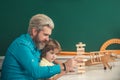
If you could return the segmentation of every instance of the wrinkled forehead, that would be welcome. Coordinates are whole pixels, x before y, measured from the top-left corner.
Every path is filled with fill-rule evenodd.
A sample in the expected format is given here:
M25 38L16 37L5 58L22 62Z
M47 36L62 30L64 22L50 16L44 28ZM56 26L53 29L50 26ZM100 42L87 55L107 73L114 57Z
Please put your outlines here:
M44 26L42 30L41 30L44 34L51 35L52 31L52 29L50 27Z

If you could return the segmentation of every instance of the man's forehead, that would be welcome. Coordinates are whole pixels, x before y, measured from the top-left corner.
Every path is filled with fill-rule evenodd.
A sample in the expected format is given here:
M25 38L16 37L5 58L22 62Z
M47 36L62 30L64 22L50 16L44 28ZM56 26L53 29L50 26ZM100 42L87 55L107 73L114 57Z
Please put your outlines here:
M48 27L43 27L43 29L42 30L44 34L47 34L51 35L52 29Z

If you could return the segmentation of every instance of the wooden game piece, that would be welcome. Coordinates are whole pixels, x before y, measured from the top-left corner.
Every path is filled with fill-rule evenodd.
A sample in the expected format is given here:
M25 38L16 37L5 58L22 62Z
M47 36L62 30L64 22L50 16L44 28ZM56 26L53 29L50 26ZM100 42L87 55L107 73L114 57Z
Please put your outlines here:
M85 64L86 58L85 60L83 56L85 56L83 54L85 53L85 49L84 46L87 46L81 42L80 41L77 45L76 43L77 51L78 60L77 58L78 61L77 68L77 73L82 73L80 74L85 73Z

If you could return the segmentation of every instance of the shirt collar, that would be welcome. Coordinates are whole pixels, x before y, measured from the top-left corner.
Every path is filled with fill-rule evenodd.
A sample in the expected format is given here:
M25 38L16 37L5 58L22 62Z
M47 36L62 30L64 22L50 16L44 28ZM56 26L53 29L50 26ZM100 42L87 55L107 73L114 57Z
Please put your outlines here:
M32 38L28 32L26 35L26 37L30 42L33 46L33 47L37 49L37 48Z

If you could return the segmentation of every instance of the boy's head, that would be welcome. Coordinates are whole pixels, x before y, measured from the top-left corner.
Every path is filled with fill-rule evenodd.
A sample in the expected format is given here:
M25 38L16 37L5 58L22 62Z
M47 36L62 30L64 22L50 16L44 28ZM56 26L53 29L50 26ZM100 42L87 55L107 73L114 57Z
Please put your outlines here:
M46 45L42 50L42 52L41 57L45 57L45 59L48 55L52 57L56 58L55 55L59 53L61 51L61 47L58 41L51 39L50 39ZM50 58L50 57L49 56L49 58Z

